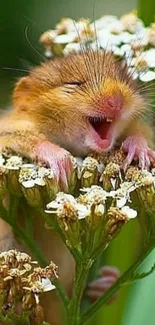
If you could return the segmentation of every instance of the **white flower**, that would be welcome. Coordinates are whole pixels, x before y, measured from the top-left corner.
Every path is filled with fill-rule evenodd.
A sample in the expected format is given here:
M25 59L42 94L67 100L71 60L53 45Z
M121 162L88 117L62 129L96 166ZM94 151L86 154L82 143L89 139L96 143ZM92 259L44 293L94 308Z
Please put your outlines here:
M77 203L76 206L78 218L80 220L85 218L90 215L90 207L87 206L79 203Z
M92 28L93 27L95 26L96 30L98 30L109 27L110 26L114 23L117 23L118 22L118 18L116 16L110 15L106 15L104 16L92 23L91 24Z
M61 208L63 204L67 202L72 204L75 205L76 205L76 201L74 197L72 195L63 193L64 192L59 192L57 195L55 200L50 202L50 203L47 204L46 208L49 209L57 209ZM47 210L45 211L48 213L53 213Z
M57 44L65 44L74 42L74 41L77 37L77 32L70 32L69 34L65 34L57 35L55 38L54 42Z
M123 53L128 59L129 64L130 66L130 61L132 56L133 56L134 53L132 49L131 50L131 45L129 44L126 44L122 45L120 49L121 49Z
M127 198L126 197L122 197L122 198L116 200L116 205L118 208L122 208L126 203L127 202Z
M3 166L4 166L5 160L1 154L0 155L0 167Z
M55 289L55 287L48 278L40 278L40 283L41 281L42 287L44 292L50 291Z
M76 21L72 20L74 19L68 18L63 18L56 26L56 30L58 34L67 33L71 32L75 30L75 27Z
M45 180L44 182L43 178L41 178L37 177L35 180L35 184L41 186L45 186Z
M114 191L110 191L109 194L109 196L115 198L116 200L116 206L120 208L124 206L128 200L129 202L130 200L130 193L135 190L137 186L132 182L123 182L118 189Z
M6 165L7 169L11 169L18 170L22 165L22 157L16 156L11 156L9 159L8 158L5 167Z
M76 43L72 42L74 43L70 43L65 46L63 53L66 55L72 53L77 53L81 51L81 47L79 43Z
M51 58L53 54L51 50L52 49L46 49L45 51L45 55L47 58Z
M95 206L95 214L98 215L103 215L105 211L105 207L104 204L99 204Z
M147 33L148 42L150 45L155 46L155 24L153 23L151 27L152 28L148 28L148 35Z
M153 71L147 71L147 72L140 75L139 77L142 82L148 82L154 80L155 80L155 72Z
M93 204L97 203L95 204L104 203L106 200L108 196L109 198L109 192L107 192L101 188L102 187L96 185L92 185L90 188L86 188L80 189L80 191L85 192L86 192L88 202L90 203L88 204Z
M108 28L110 32L116 34L121 34L119 33L123 32L123 30L124 28L122 23L118 20L113 22L109 25L109 28Z
M134 36L129 33L126 31L124 32L123 32L119 35L120 43L125 43L126 44L130 43L134 40Z
M147 63L150 68L155 68L155 49L150 49L142 53L144 59L145 59Z
M133 218L137 217L137 211L133 209L132 209L128 206L123 206L121 209L121 211L127 215L129 219L133 219Z
M121 58L124 54L123 50L121 50L123 49L115 46L112 48L112 50L115 56L120 56Z
M143 24L142 20L141 20L138 18L136 13L132 12L131 13L123 15L120 19L120 21L121 21L123 25L125 30L129 31L130 33L134 33L138 31L142 28L144 24Z
M39 294L41 292L45 292L50 291L54 289L55 289L55 287L48 278L44 278L40 277L40 279L31 284L31 282L29 287L26 286L22 288L25 289L25 290L33 292L35 294Z
M106 30L100 30L97 34L98 42L101 47L107 49L107 47L109 48L113 46L119 46L121 44L121 40L120 35L116 35L112 34Z
M28 163L26 163L22 165L21 168L22 169L35 169L36 167L36 165L34 164Z
M31 188L35 186L35 183L33 179L30 180L21 182L23 183L21 184L26 188Z

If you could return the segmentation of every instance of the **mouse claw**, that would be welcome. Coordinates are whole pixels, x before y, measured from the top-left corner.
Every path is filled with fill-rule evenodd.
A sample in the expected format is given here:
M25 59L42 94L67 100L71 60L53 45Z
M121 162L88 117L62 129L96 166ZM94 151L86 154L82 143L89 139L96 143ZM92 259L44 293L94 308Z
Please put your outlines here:
M138 164L141 169L149 169L150 165L155 163L155 152L148 147L147 144L146 140L143 137L139 136L130 136L123 142L122 147L123 151L128 154L127 155L126 158L122 165L123 170L126 171L127 167L131 164L133 160L138 160L139 163Z
M118 269L110 266L105 266L101 268L100 273L100 277L97 279L91 282L88 286L87 295L91 302L94 302L104 294L118 279L120 277L120 273ZM117 295L114 295L108 302L108 303L112 303L116 298Z
M56 179L60 186L60 189L66 192L68 191L68 183L70 179L72 170L73 168L70 153L64 149L57 146L47 141L46 141L39 144L35 147L35 159L36 159L40 162L51 168L53 172Z

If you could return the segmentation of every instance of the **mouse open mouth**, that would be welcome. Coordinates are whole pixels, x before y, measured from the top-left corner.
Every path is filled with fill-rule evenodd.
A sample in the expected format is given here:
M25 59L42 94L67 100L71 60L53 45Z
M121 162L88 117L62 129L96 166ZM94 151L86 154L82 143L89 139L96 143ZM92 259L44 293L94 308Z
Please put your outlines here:
M101 149L108 149L111 145L111 133L113 124L113 120L109 118L97 117L88 117L88 120L91 127L92 135L93 133L93 138L97 146Z
M99 135L102 140L103 138L103 140L108 138L108 131L109 131L112 124L112 120L109 119L109 120L105 118L95 117L89 117L89 121L91 125L98 134Z

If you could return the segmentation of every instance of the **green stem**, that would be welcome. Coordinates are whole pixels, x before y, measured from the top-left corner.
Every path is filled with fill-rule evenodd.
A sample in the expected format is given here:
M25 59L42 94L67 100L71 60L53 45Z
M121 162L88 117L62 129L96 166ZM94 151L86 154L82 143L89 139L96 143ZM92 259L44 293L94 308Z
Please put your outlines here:
M59 281L58 280L54 280L53 283L55 286L60 299L62 300L60 301L62 301L65 308L66 310L67 308L69 303L69 299L62 287Z
M81 256L80 252L76 249L77 248L72 246L74 245L68 245L66 243L66 238L62 230L59 226L57 222L54 223L51 219L48 214L47 214L42 211L41 212L41 213L47 223L51 228L55 229L55 230L60 236L64 243L64 244L68 246L67 247L70 252L74 258L76 262L80 263L81 261Z
M150 253L153 249L155 245L154 241L153 243L151 243L149 247L147 247L139 257L122 275L109 290L90 307L88 309L83 315L78 323L78 325L82 325L86 323L103 305L103 304L107 303L112 296L118 292L121 287L129 282L130 282L131 279L134 273L144 260Z
M85 284L91 264L91 261L89 260L77 265L76 269L76 273L75 278L73 292L72 301L71 299L70 304L68 310L68 324L70 325L74 325L78 324L80 315L80 309L81 301Z

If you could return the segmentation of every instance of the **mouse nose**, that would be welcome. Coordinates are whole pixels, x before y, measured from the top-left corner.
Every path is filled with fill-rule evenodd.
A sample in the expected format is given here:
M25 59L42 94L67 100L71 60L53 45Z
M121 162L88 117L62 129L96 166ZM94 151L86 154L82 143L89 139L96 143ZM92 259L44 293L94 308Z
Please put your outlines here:
M105 108L108 114L114 117L117 117L122 109L123 105L123 96L119 93L117 94L115 94L109 97L105 100Z

